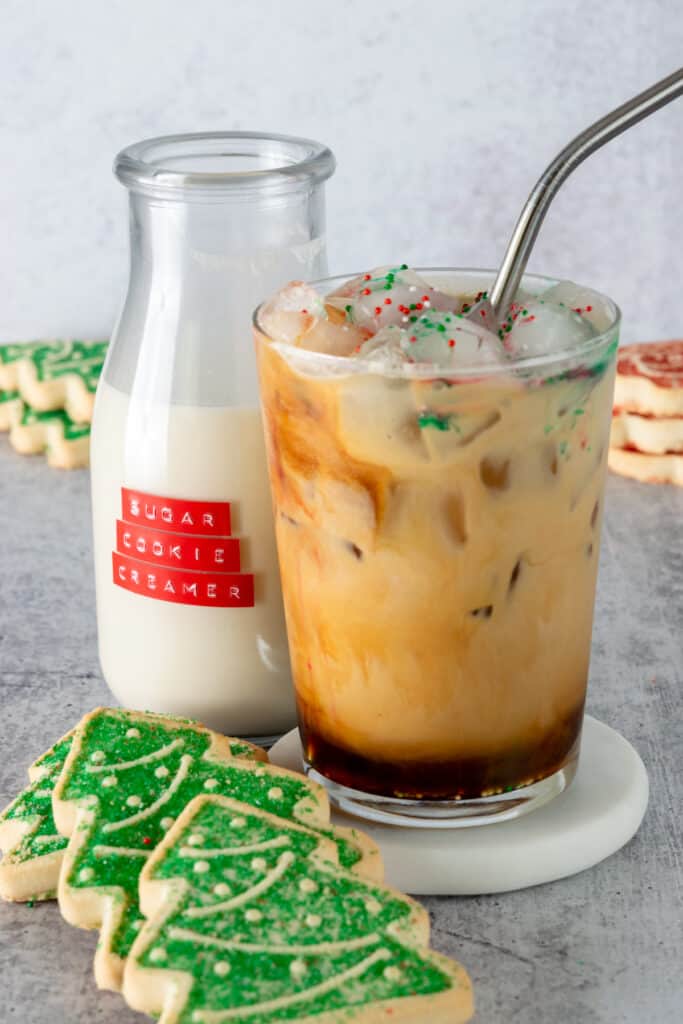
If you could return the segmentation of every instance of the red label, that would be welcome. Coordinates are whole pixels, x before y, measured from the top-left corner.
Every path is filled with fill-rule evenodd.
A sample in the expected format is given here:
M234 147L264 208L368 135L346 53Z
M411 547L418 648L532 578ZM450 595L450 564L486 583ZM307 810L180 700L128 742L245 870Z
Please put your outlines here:
M229 536L231 531L230 502L192 501L157 496L122 488L122 518L124 522L144 525L177 533L185 533L209 536Z
M240 551L238 538L210 538L169 533L156 529L127 523L117 520L117 550L139 560L170 567L218 572L240 572Z
M224 608L254 607L254 579L252 575L209 573L172 569L147 563L113 552L113 575L115 583L126 590L161 601L207 607L211 606Z
M116 550L112 555L114 584L131 592L157 600L205 607L236 608L254 606L254 576L240 573L240 540L229 536L231 528L230 502L194 501L158 496L122 488L122 518L116 521Z

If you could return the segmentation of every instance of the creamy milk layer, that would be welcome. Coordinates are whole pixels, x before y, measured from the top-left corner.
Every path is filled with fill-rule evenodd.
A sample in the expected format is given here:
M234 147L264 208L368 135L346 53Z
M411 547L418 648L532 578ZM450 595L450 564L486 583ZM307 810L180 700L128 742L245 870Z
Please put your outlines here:
M293 699L260 412L254 408L214 408L162 405L133 400L102 381L99 387L91 447L94 536L100 659L105 680L124 706L191 716L230 734L262 734L281 731L293 725ZM231 533L238 538L242 572L254 575L254 607L216 608L169 603L113 585L112 554L117 548L116 522L121 518L122 487L171 498L231 502Z
M489 760L516 765L512 776L492 781L490 792L525 784L558 768L578 736L587 680L613 382L613 340L587 362L559 372L457 376L456 370L415 378L395 372L406 360L358 365L379 332L353 308L354 322L337 321L332 303L326 315L314 307L300 345L290 316L290 337L259 336L257 342L282 581L297 699L309 757L320 743L369 763L457 765ZM330 340L335 322L347 329L349 373L298 358L312 331ZM537 755L559 749L557 764ZM586 328L585 341L598 333ZM490 364L501 357L492 350Z

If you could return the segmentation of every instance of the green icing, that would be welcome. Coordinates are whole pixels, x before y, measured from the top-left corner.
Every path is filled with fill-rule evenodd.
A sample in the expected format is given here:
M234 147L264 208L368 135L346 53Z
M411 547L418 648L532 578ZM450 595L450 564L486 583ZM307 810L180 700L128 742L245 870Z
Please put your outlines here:
M246 746L247 758L240 755L246 745L237 743L240 756L230 763L203 759L211 743L211 734L158 716L132 716L123 711L103 711L88 722L82 735L79 753L66 775L61 796L63 800L84 801L95 807L93 824L83 826L88 832L67 880L73 888L120 887L124 904L122 919L112 939L112 951L120 957L127 956L134 936L135 922L139 917L138 878L146 859L187 804L197 795L210 793L228 796L289 819L296 815L306 825L305 808L297 809L297 804L311 795L310 786L303 777L280 775L253 767L253 748ZM358 847L342 838L337 841L340 863L350 867L361 858ZM153 805L153 813L135 822L112 828ZM153 754L155 759L125 769L116 766ZM131 728L139 735L126 735ZM116 847L128 851L118 855Z
M72 738L71 734L60 741L35 763L35 767L41 769L41 775L18 796L0 816L0 827L4 821L22 821L28 830L16 846L6 852L4 860L9 863L21 863L62 851L66 848L68 840L58 834L52 811L52 793L71 746Z
M20 400L20 395L18 391L14 390L4 390L0 389L0 404Z
M173 910L163 920L138 959L142 966L188 972L194 978L188 999L178 1018L178 1024L201 1024L204 1014L246 1008L229 1019L248 1024L259 1024L305 1018L333 1010L348 1011L370 1003L403 996L432 995L451 988L453 983L425 954L410 946L409 924L411 902L385 888L311 858L319 842L310 832L298 832L255 813L244 814L218 802L204 804L155 869L154 878L182 878ZM293 1001L274 1009L258 1010L258 1005L282 998ZM347 943L347 947L314 949L322 943ZM238 851L242 846L265 845L265 849ZM329 984L328 991L315 993L315 987Z
M77 374L83 381L87 389L92 392L96 389L106 354L108 342L94 342L78 340L68 341L36 342L0 346L0 364L8 364L26 358L30 359L36 370L38 381L49 381L68 374Z

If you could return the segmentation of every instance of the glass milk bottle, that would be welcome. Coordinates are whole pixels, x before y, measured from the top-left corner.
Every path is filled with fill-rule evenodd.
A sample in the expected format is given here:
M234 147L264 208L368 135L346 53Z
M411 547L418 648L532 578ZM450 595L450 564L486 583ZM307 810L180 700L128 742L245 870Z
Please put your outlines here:
M206 133L153 139L128 147L115 160L115 173L129 190L131 255L129 287L98 389L92 431L92 491L99 653L104 678L124 706L194 717L228 734L267 737L293 726L295 716L250 325L251 313L259 301L290 279L311 279L325 274L324 183L335 168L330 150L309 140L246 133Z

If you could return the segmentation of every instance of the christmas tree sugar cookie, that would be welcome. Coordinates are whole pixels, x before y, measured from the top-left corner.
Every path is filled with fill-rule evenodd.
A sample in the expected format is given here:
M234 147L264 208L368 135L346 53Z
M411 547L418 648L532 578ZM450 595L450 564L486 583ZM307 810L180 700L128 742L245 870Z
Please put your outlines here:
M323 790L297 774L243 757L243 746L194 723L149 714L102 708L86 716L76 731L73 746L54 794L53 807L58 830L70 838L57 892L63 917L76 926L102 929L95 961L96 980L100 987L119 989L124 963L142 921L138 900L138 877L148 858L187 804L197 795L211 793L226 795L321 830L329 829L329 807ZM381 862L373 843L351 830L335 837L341 863L372 875L381 872Z
M24 404L17 390L0 390L0 431L9 431L14 424L20 420L24 408Z
M24 401L36 411L41 412L63 409L75 423L91 422L96 387L104 362L108 343L100 341L61 340L23 344L0 345L0 387L17 390Z
M47 899L55 896L64 852L68 840L57 831L52 812L52 795L55 784L65 762L71 746L72 733L58 742L29 768L30 785L0 814L0 846L5 852L0 862L0 897L5 900L22 901Z
M21 454L36 454L47 452L48 464L56 468L70 469L86 467L89 463L90 423L75 423L64 410L56 410L49 412L37 412L26 405L10 430L10 442L15 450Z
M21 360L30 358L33 352L47 343L37 341L0 345L0 389L12 391L18 391L18 370Z
M329 843L316 834L228 798L204 796L189 805L146 864L140 880L141 905L148 919L135 942L125 969L124 996L132 1007L160 1018L161 1024L277 1024L371 1024L386 1020L425 1024L457 1024L472 1017L470 982L461 966L427 949L429 930L428 915L419 905L395 891L339 868L331 859Z

